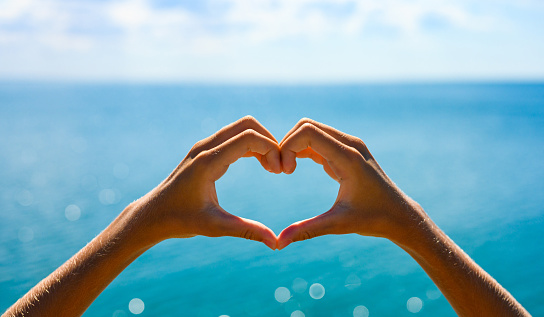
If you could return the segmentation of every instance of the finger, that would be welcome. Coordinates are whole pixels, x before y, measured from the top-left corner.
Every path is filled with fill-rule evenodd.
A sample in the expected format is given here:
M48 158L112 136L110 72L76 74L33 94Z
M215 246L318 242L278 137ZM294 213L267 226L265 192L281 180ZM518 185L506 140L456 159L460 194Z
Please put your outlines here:
M318 154L310 148L306 149L296 153L294 153L290 151L282 153L280 152L281 156L282 166L282 171L286 172L286 168L284 168L284 162L292 162L289 164L292 164L294 159L294 166L291 166L291 169L294 171L296 167L296 162L295 158L310 158L315 162L321 165L323 165L326 161Z
M310 158L316 163L322 165L326 173L332 178L338 181L339 181L338 176L334 173L325 159L320 155L310 148L307 149L300 152L296 153L296 158Z
M338 233L336 229L338 225L337 217L332 210L315 217L292 224L283 230L278 237L277 242L278 251L282 249L293 242L311 239L315 237L330 234L336 234Z
M211 149L221 144L246 130L250 129L259 133L273 141L277 142L273 135L259 122L251 116L246 116L222 128L211 136L200 141L194 146L190 153L191 153L192 157L196 157L200 152Z
M216 220L217 225L216 227L217 231L212 236L230 236L243 238L256 241L262 242L274 251L277 245L277 238L273 231L261 223L256 221L239 217L231 214L225 211L221 211L219 219Z
M281 145L281 155L283 171L288 174L292 173L296 167L296 154L310 148L326 160L334 173L341 179L347 176L346 169L351 163L355 157L361 157L360 153L354 149L340 142L314 125L309 123L305 123L289 136Z
M326 161L322 156L317 153L312 149L310 148L308 148L306 149L296 153L296 158L308 158L312 159L315 163L322 165Z
M249 152L245 154L244 153L243 157L253 157L257 158L265 170L269 171L270 172L275 172L270 168L270 164L269 164L267 159L266 156L263 155L255 152Z
M371 158L372 156L369 151L364 142L360 139L356 137L342 132L332 127L314 120L307 118L303 118L286 134L280 143L280 147L285 140L299 128L306 123L314 125L320 129L333 137L338 140L338 141L356 149L362 154L365 159Z
M281 168L279 147L277 143L253 130L248 129L216 147L201 153L208 161L205 165L207 171L211 172L214 181L220 178L226 171L229 165L233 163L241 157L250 153L256 153L264 157L260 159L262 163L266 158L265 166L275 173L281 173Z

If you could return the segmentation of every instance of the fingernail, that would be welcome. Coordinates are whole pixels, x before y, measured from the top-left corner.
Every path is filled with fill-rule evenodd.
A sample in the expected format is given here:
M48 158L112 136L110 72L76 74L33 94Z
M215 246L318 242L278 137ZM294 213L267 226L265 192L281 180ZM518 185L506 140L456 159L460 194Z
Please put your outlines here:
M268 240L269 239L265 239L264 238L263 243L273 250L277 249L276 248L276 241Z

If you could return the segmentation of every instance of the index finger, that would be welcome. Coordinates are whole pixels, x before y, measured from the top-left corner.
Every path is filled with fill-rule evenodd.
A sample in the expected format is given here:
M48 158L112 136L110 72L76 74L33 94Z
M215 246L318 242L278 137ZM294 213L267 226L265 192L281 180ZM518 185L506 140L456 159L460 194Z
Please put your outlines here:
M284 173L291 174L296 169L296 154L309 148L309 147L324 158L337 176L341 179L349 175L345 172L347 166L349 166L353 158L361 154L353 148L342 143L327 133L310 123L306 123L301 126L282 142L281 149L281 155Z
M279 147L277 143L257 132L251 129L249 129L231 138L225 142L209 150L201 152L200 155L204 155L210 160L207 165L212 173L212 177L216 180L220 178L226 171L229 165L235 162L240 158L245 156L249 152L257 153L265 157L272 172L278 173L281 172L281 165L280 160Z
M302 118L284 137L280 143L280 147L286 139L304 124L309 123L316 126L320 129L333 137L338 140L338 141L356 149L366 158L372 158L371 154L362 140L356 137L340 131L330 126L308 118Z
M253 117L248 115L222 128L212 135L198 142L191 151L193 157L196 157L200 152L211 149L221 144L246 130L253 130L274 141L277 142L273 135L257 120Z

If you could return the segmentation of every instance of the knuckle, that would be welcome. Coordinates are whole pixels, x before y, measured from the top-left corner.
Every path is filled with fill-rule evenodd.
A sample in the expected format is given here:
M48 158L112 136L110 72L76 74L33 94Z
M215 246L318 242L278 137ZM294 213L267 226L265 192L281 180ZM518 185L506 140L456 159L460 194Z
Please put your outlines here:
M315 121L307 117L304 117L300 119L298 123L300 125L302 125L306 123L312 123Z
M203 151L207 148L211 146L216 142L217 142L218 137L218 133L216 132L210 136L199 141L195 143L189 152L190 157L195 158L199 153Z
M354 149L355 147L360 157L361 155L362 159L366 161L368 159L372 156L366 145L361 139L354 137L354 139L351 144Z
M361 153L357 150L354 148L349 146L345 146L344 152L347 158L352 161L359 161L364 158L363 157Z
M306 230L300 233L299 238L301 240L308 240L313 238L317 236L316 235L315 232Z
M250 115L247 115L243 117L239 120L239 124L240 123L245 126L251 126L257 123L257 121L254 117Z
M240 238L248 239L249 240L253 240L254 236L252 231L250 229L246 229L245 231L240 234Z
M194 159L197 164L197 166L206 165L210 164L212 160L214 155L218 154L218 151L214 150L215 151L209 150L205 150L207 151L203 151L197 154Z
M246 140L252 140L258 137L258 133L255 130L251 129L247 129L240 133L240 137Z
M350 157L357 158L361 156L359 152L353 147L346 145L344 146L346 155L348 155Z
M311 133L315 132L316 128L312 123L307 122L301 125L300 131L304 133Z
M245 120L255 122L256 120L253 116L249 115L247 115L243 117L242 120Z
M367 148L366 144L361 139L357 137L353 137L352 136L353 140L352 142L360 149L362 149L366 150Z
M191 148L189 152L189 156L192 158L194 158L200 153L202 148L203 148L204 144L204 140L201 140L194 144L192 148Z

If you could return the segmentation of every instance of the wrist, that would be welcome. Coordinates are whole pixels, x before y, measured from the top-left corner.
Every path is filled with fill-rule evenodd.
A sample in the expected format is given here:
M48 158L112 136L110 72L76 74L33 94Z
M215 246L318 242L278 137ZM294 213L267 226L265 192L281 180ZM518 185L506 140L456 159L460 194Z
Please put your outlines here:
M408 253L418 262L425 267L426 265L430 265L432 261L436 266L435 259L437 261L436 254L440 254L449 253L451 250L449 243L450 239L430 218L423 210L420 206L416 213L412 217L412 223L406 226L402 238L398 239L389 239Z
M420 250L424 243L433 239L436 237L440 230L418 203L407 197L406 203L403 205L401 213L405 216L401 223L399 222L389 238L394 243L406 250L412 250L414 253Z
M149 205L145 203L140 199L129 204L108 227L105 231L107 231L114 235L117 240L123 240L129 249L135 252L145 251L163 240L156 233L154 222L152 219Z

